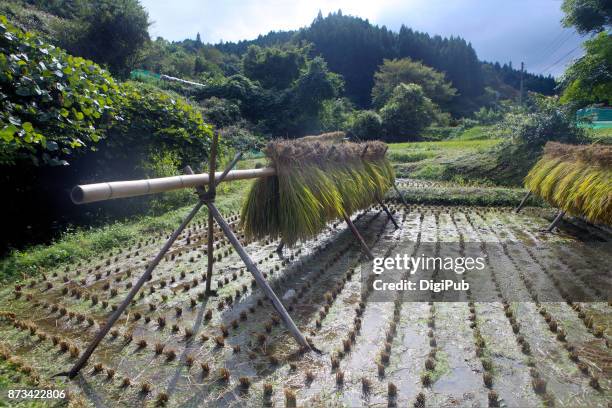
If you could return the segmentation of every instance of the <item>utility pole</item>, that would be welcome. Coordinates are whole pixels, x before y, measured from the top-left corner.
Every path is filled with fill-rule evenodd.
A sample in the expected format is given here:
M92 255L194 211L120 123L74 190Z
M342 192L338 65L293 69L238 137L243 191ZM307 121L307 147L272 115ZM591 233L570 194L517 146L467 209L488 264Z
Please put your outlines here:
M519 104L522 105L523 103L524 82L524 62L521 62L520 81L520 87Z

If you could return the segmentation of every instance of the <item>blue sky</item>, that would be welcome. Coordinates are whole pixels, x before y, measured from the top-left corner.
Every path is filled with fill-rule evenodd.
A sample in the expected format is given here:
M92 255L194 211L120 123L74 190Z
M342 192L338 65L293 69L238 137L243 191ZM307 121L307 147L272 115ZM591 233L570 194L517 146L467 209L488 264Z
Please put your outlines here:
M562 28L560 21L563 15L560 9L561 0L346 0L173 0L140 0L148 11L153 24L150 28L151 37L161 36L170 40L194 38L199 31L204 42L233 41L252 38L272 30L296 29L310 24L320 10L325 14L342 8L343 13L366 18L371 22L397 31L402 23L417 30L445 36L458 35L471 42L480 59L503 62L511 61L516 68L524 61L529 72L560 75L569 61L582 55L581 43L584 39L572 29Z

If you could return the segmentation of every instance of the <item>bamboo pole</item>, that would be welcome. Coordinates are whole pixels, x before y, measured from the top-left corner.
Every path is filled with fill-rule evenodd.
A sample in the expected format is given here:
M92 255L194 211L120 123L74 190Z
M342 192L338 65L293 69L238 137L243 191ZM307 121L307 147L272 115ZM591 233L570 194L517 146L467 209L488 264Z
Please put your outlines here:
M133 197L169 191L185 188L192 188L209 184L210 174L194 174L151 179L126 181L109 182L81 185L74 187L71 193L71 199L76 204L82 204L111 199ZM273 176L277 171L273 168L262 168L258 169L236 170L229 171L223 181L239 180ZM219 179L222 173L216 171L214 179Z
M208 231L207 254L207 275L206 288L205 290L207 294L212 294L211 284L213 271L214 259L214 220L210 211L208 211L207 224ZM209 163L209 180L210 180L208 192L213 198L216 193L215 182L216 160L216 154L218 139L218 133L214 132Z
M209 214L211 214L240 257L255 280L266 296L272 303L274 308L278 312L286 327L301 347L311 351L311 347L286 310L255 264L245 250L227 222L225 220L214 204L214 195L211 199L203 201L208 207ZM187 171L191 171L190 167Z
M147 268L145 272L139 279L119 306L111 315L103 327L101 327L93 340L70 371L57 374L53 377L62 376L66 376L71 379L75 377L78 373L86 364L91 355L108 332L128 306L141 288L150 278L155 268L163 258L172 245L185 228L204 204L202 201L199 201L190 212L180 225L173 233Z
M396 221L387 207L379 197L376 197L376 199L378 203L386 213L388 217L392 222L397 230L398 228L399 230L399 226Z
M552 232L561 220L565 214L565 211L562 210L558 212L558 213L554 219L546 230L548 232Z
M361 245L363 251L370 260L374 260L374 257L370 249L365 242L363 238L350 218L350 217L345 214L344 215L344 219L345 221L348 225L351 231Z
M393 187L397 193L401 201L407 210L409 210L409 207L403 196L403 195L397 186L397 185L394 181L393 183Z
M518 214L521 210L527 201L531 194L531 191L527 191L527 192L517 207L516 206L515 213L517 213Z
M311 348L308 342L301 332L297 327L285 308L254 263L244 249L230 227L220 214L218 210L212 202L207 202L208 210L213 216L236 251L248 269L254 277L258 285L271 302L283 321L286 327L301 347L310 350Z

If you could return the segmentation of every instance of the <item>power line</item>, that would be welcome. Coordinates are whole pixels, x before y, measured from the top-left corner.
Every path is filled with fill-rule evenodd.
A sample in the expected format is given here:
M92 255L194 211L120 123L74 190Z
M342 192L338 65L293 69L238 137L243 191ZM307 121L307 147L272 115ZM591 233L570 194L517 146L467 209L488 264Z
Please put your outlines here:
M549 47L545 48L545 52L541 53L542 57L540 58L538 63L534 64L535 67L541 66L543 65L560 50L561 50L568 40L570 40L573 34L572 30L567 32L561 32L557 39L553 41Z
M559 64L561 62L567 57L583 45L581 44L580 44L565 54L556 61L540 72L540 75Z

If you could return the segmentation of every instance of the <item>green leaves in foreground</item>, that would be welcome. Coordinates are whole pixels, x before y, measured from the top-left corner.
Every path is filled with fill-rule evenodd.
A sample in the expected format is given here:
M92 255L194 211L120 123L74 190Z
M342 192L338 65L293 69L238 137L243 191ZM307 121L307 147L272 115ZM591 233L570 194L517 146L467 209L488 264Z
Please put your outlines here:
M380 142L371 142L359 144L351 143L336 143L309 138L290 141L281 141L271 142L267 148L267 154L277 172L276 176L259 179L255 181L244 203L241 218L248 238L281 237L287 246L314 237L331 221L347 216L374 203L377 197L382 197L391 186L394 180L394 173L388 161L385 157L386 145Z

